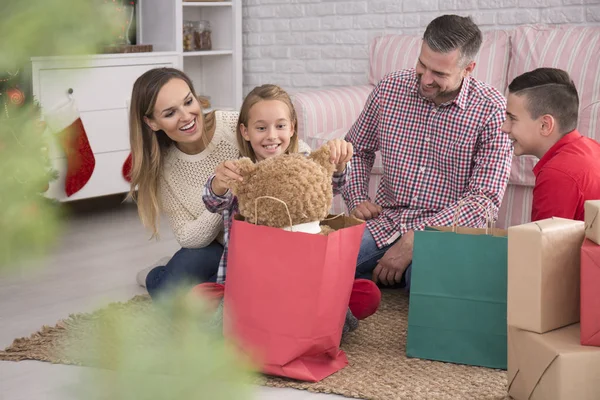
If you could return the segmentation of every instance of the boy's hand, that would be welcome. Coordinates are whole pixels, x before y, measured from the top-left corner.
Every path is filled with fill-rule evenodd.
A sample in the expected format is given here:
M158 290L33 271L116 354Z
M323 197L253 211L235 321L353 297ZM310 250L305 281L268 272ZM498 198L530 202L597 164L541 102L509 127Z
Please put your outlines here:
M216 195L221 196L225 194L229 190L230 186L230 182L233 180L243 181L243 178L239 174L236 161L230 161L226 161L220 164L216 167L215 174L211 184L211 189Z
M336 165L336 172L340 173L344 171L353 154L353 148L352 144L342 139L333 139L327 143L329 147L331 155L330 161Z

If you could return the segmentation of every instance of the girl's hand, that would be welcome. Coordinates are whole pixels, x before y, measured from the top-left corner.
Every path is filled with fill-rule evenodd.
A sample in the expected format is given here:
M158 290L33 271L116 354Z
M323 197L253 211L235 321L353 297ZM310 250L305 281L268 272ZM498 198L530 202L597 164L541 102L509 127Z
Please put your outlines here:
M353 148L352 144L342 139L334 139L327 142L330 149L331 156L330 161L336 165L336 172L340 173L344 171L353 154Z
M214 177L211 184L211 188L214 194L221 196L225 194L229 190L231 181L236 180L243 181L243 178L239 174L236 161L225 161L217 166Z

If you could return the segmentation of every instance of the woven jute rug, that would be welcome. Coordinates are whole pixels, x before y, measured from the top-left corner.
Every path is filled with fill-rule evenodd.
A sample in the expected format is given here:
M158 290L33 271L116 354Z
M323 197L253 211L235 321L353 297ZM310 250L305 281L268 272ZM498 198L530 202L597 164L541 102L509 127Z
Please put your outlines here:
M443 400L499 400L510 399L506 394L507 379L505 371L447 363L407 358L405 354L405 347L407 330L408 296L400 290L384 290L381 307L376 314L360 322L359 329L345 336L342 345L349 359L349 366L318 383L306 383L271 377L260 377L257 383L265 386L295 388L316 392L337 394L353 398L372 399ZM59 351L67 337L75 332L99 328L94 326L105 309L89 314L75 314L51 327L46 326L29 337L14 340L13 344L0 353L0 360L18 361L23 360L37 360L63 364L87 365L87 361L66 357ZM142 312L152 304L148 296L137 296L125 303L113 303L107 308Z

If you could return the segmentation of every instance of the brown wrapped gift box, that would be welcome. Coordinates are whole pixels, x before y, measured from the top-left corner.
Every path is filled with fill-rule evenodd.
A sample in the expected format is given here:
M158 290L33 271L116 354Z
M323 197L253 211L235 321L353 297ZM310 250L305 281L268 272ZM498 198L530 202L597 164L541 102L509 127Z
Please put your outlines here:
M516 400L600 400L600 348L580 345L580 337L579 324L574 324L567 327L542 334L533 333L509 326L508 331L508 372L509 394Z
M584 203L585 232L586 237L595 243L600 245L600 200L589 200Z
M584 239L584 222L560 218L551 218L508 228L508 285L507 314L508 324L519 328L538 333L543 333L579 322L580 276L580 249Z

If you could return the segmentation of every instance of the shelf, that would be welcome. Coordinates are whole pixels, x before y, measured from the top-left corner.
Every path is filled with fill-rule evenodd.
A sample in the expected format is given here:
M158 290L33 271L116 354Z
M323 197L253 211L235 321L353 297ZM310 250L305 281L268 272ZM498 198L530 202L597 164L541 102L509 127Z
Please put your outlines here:
M224 1L220 2L181 2L184 7L188 6L197 7L231 7L233 2L229 1Z
M31 57L31 61L51 61L74 60L99 59L109 59L132 58L140 58L145 57L152 58L156 57L177 55L177 52L169 51L155 51L151 52L129 53L107 53L85 54L58 56L40 56Z
M213 50L211 51L193 51L183 52L183 56L185 57L192 56L209 56L228 55L232 55L234 51L230 50Z

